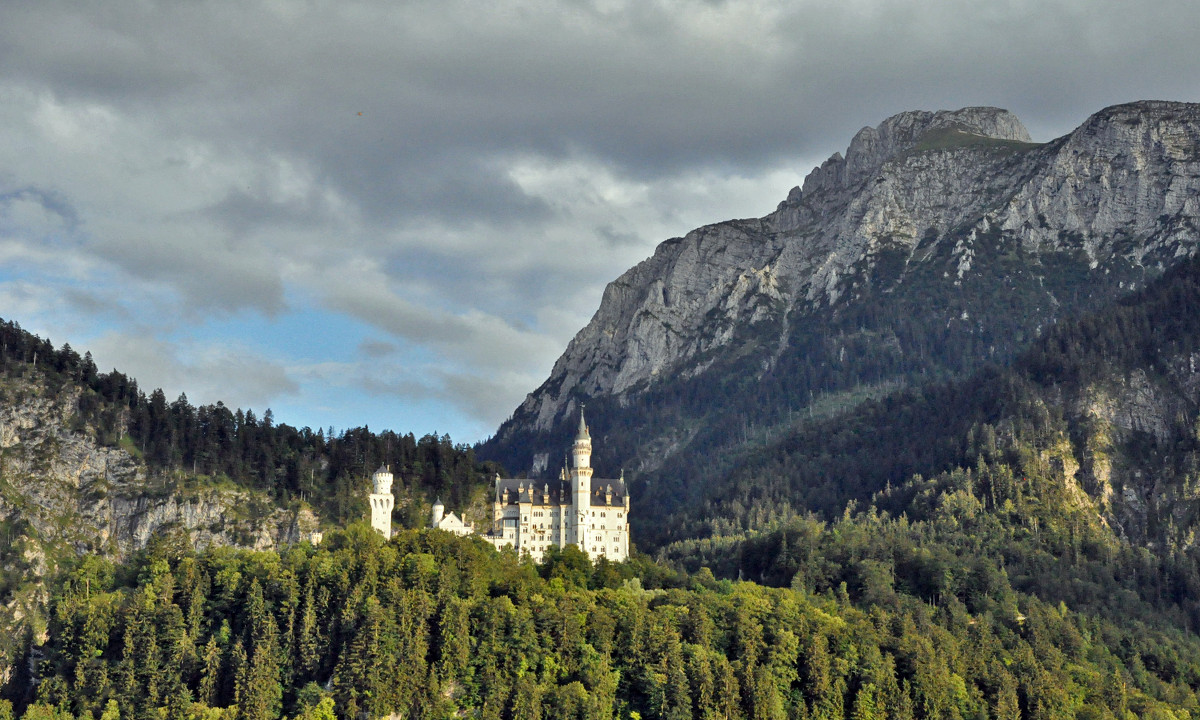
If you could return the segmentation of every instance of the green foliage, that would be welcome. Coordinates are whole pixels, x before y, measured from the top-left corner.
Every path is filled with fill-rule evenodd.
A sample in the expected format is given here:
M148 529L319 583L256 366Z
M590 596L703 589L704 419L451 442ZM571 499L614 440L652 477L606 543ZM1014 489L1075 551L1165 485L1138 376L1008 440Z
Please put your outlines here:
M1135 544L1183 550L1195 544L1200 450L1195 407L1177 397L1194 372L1190 359L1200 348L1200 317L1187 310L1200 302L1200 263L1189 260L1167 273L1159 282L1116 305L1071 323L1059 323L1007 368L989 367L966 380L927 384L864 403L852 413L806 421L771 444L737 455L721 476L689 484L690 506L656 519L655 528L634 528L643 548L706 538L693 546L693 564L716 566L705 555L755 532L780 526L811 511L828 521L840 516L851 502L862 508L873 502L895 516L908 511L909 495L888 491L905 485L915 476L933 477L949 472L973 472L986 465L979 492L945 497L948 511L965 516L1008 507L1011 519L1027 518L1039 502L1087 503ZM1103 408L1130 401L1132 391L1154 404L1143 413L1154 430L1113 428L1103 417ZM1140 515L1108 497L1131 494L1145 499L1146 511ZM645 489L633 502L653 504L675 486ZM1043 497L1017 486L1035 476L1045 480L1050 494ZM1059 490L1066 485L1080 488L1077 496ZM1099 414L1079 410L1099 406Z
M281 554L217 549L159 557L145 553L127 568L91 557L57 583L39 697L23 711L26 719L55 720L78 717L220 720L249 717L330 720L335 717L651 718L1122 717L1126 709L1142 714L1200 712L1200 643L1194 636L1143 627L1135 633L1106 620L1040 601L1013 589L1005 576L961 567L951 557L924 556L919 546L901 550L914 568L895 562L888 579L873 543L882 521L850 518L827 526L814 519L797 528L797 553L810 567L834 568L828 577L811 570L816 592L716 581L710 571L684 577L640 560L614 569L629 578L618 587L588 587L595 568L564 551L536 569L479 541L434 531L404 531L387 543L363 526L332 534L320 548L302 547ZM857 578L839 596L826 588L840 576Z
M738 328L746 353L713 361L716 375L671 382L615 404L589 404L594 433L606 436L597 464L633 458L647 427L659 424L687 447L678 463L634 482L636 507L656 508L634 535L666 561L596 562L574 547L551 548L540 567L474 540L436 532L404 532L388 543L362 523L329 534L319 549L304 545L275 555L216 548L197 553L177 536L159 537L124 567L97 557L83 557L55 582L36 696L19 698L18 715L43 720L89 717L107 720L411 717L556 718L1063 718L1194 717L1200 715L1200 554L1195 539L1200 481L1200 415L1188 401L1150 433L1071 411L1130 385L1174 392L1196 371L1181 366L1200 349L1200 262L1185 262L1148 289L1076 322L1061 322L1027 349L1038 325L1057 317L1030 305L1030 288L1041 283L1016 250L987 235L974 246L983 271L964 283L897 283L911 269L903 255L885 248L854 300L810 327L794 327L766 374L755 346L783 326ZM446 437L298 430L246 412L147 395L120 373L99 374L88 359L0 323L0 365L11 378L38 379L38 393L79 393L74 428L135 452L184 492L200 479L221 478L267 492L278 502L303 498L339 524L362 516L367 473L383 461L398 471L402 518L422 525L430 494L460 505L477 498L494 468ZM0 523L0 600L7 601L27 570L21 539L30 531L16 519ZM1053 269L1051 285L1066 311L1107 296L1075 258ZM1127 491L1146 499L1144 516L1116 515L1107 497ZM987 320L942 322L915 311L926 305ZM930 144L971 141L951 134Z

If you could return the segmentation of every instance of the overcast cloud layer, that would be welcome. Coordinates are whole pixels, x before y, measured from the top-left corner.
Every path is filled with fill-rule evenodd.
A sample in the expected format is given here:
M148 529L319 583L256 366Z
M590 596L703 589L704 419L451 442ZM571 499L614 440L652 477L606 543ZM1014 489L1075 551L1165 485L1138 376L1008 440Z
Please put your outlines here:
M277 419L298 425L448 432L467 443L487 436L545 376L569 339L594 313L604 285L666 240L707 222L767 214L820 160L844 148L855 131L902 110L997 105L1018 113L1038 141L1065 133L1105 105L1141 99L1200 100L1200 5L1191 0L1135 2L1102 0L737 2L671 0L503 2L419 1L39 2L0 4L0 316L94 355L103 370L114 367L193 402L274 408Z

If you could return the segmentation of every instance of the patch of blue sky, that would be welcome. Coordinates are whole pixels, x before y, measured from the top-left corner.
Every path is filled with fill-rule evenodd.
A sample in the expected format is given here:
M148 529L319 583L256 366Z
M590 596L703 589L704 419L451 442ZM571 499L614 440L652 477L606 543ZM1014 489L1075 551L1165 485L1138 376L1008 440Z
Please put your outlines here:
M302 382L300 391L293 395L281 396L271 407L276 421L299 427L334 428L336 433L352 428L367 427L376 433L389 430L402 434L411 433L418 437L430 434L449 434L455 442L473 442L494 431L440 399L416 394L372 392L358 383Z
M253 349L263 355L290 364L301 362L353 362L358 359L358 345L365 338L379 334L367 325L345 315L314 308L306 308L300 311L286 312L272 318L258 313L245 313L222 318L211 318L199 324L179 327L167 337L171 339L186 339L226 344L232 341Z

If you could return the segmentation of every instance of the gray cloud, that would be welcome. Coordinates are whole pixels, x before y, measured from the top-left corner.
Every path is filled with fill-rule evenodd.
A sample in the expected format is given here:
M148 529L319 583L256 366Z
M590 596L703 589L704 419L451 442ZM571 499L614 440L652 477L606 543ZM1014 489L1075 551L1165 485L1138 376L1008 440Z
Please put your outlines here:
M261 257L250 247L237 243L223 245L202 237L184 236L156 237L124 237L112 238L97 244L96 255L112 262L137 277L171 286L182 296L183 308L193 312L206 309L226 313L251 308L269 315L277 314L284 309L283 284L270 259Z
M526 375L456 373L437 368L422 368L420 373L405 377L381 377L377 375L362 375L359 379L360 386L371 394L406 400L432 400L446 403L471 418L502 419L510 415L514 407L506 400L516 393L525 393L535 379ZM489 434L498 423L492 421L483 424Z
M358 344L358 349L361 354L371 359L377 359L387 357L396 354L398 350L397 346L391 343L377 340L363 340Z
M33 235L40 235L44 238L47 233L73 231L79 224L78 214L67 198L54 191L31 187L25 187L0 193L0 233L10 235L23 230Z
M1081 119L1043 103L1061 93L1089 107L1151 89L1177 96L1196 92L1193 80L1145 68L1189 67L1198 11L1193 3L1050 2L1035 5L956 2L870 4L828 1L780 6L752 3L627 3L608 13L589 5L440 3L307 3L286 11L251 4L78 6L74 3L40 3L8 14L1 59L27 79L81 97L145 109L166 99L163 121L236 142L310 158L339 188L370 210L397 218L437 212L447 222L470 214L490 218L531 210L491 164L515 152L562 158L575 152L605 159L640 177L653 178L719 162L753 166L844 144L848 123L873 124L890 113L915 106L958 105L980 100L1011 105L1035 124L1056 125Z
M252 315L279 319L312 307L371 327L356 348L376 361L418 351L439 360L447 376L421 380L473 420L499 421L521 398L594 309L604 283L651 252L654 242L727 217L766 214L814 164L844 147L856 130L902 110L997 105L1016 111L1038 140L1064 133L1105 105L1149 97L1200 100L1194 57L1200 6L1189 1L1051 0L1044 2L813 0L801 3L614 0L477 3L464 0L156 3L46 1L6 5L0 36L0 250L14 274L54 278L55 293L41 292L22 276L1 285L6 296L52 325L106 321L125 334L146 327L173 329ZM177 347L162 335L158 364L188 367ZM261 381L279 394L294 391L268 373ZM70 259L53 269L51 238Z

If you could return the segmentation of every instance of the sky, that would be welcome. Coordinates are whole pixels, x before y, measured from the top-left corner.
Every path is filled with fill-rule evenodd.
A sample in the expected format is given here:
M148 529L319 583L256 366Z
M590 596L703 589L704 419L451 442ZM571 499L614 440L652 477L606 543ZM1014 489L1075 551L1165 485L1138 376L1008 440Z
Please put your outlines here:
M706 223L768 214L815 165L846 146L856 130L902 111L994 105L1016 112L1037 141L1062 136L1104 106L1142 99L1200 101L1200 4L1190 0L798 0L791 2L695 0L304 0L154 1L0 0L0 315L56 343L92 353L101 370L118 369L173 398L248 408L296 426L448 433L457 443L484 440L547 376L556 358L596 311L604 286L667 240Z

